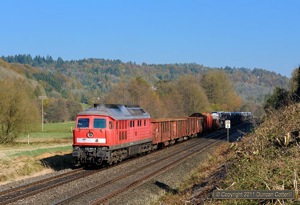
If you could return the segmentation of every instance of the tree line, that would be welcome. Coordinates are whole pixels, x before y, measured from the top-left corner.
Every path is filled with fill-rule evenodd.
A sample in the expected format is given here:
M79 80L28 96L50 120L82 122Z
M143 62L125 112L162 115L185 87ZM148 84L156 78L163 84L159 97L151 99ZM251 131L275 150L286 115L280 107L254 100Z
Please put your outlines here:
M111 91L98 99L99 103L138 104L150 113L153 118L170 117L188 116L195 112L209 112L214 110L237 111L241 108L242 100L238 95L228 77L224 71L211 70L202 76L185 75L180 77L176 80L172 81L158 81L156 84L152 85L141 77L135 78L127 82L123 81L113 87Z
M128 80L132 78L141 77L151 84L154 84L159 81L171 81L177 79L183 75L202 75L212 68L206 67L200 64L192 63L158 64L149 64L143 63L139 65L134 62L123 62L119 60L99 59L92 58L77 60L63 60L60 56L56 59L48 55L47 57L39 56L31 57L31 55L20 54L13 56L1 56L6 61L12 63L20 63L23 65L27 64L32 66L36 69L41 68L39 72L43 73L44 77L48 77L47 82L44 81L48 86L46 91L48 96L60 94L65 98L75 98L82 102L86 102L94 96L104 94L108 92L123 79ZM288 89L288 78L275 73L258 68L251 69L247 68L226 67L222 68L214 68L215 69L222 70L226 72L236 89L239 95L246 101L258 104L264 103L264 98L266 94L270 94L276 86ZM32 74L32 69L27 71L28 77L36 80L43 79L39 74ZM62 75L67 76L67 80L60 80ZM57 80L63 82L63 85L58 85ZM49 78L55 78L57 81L53 81ZM59 88L64 88L57 91L55 87Z
M17 54L19 55L9 56L2 56L1 58L7 62L11 63L15 63L26 64L34 66L42 66L56 64L54 65L60 66L64 62L62 58L60 57L57 58L57 60L55 60L51 57L53 56L48 55L45 57L38 55L34 57L33 57L29 54Z

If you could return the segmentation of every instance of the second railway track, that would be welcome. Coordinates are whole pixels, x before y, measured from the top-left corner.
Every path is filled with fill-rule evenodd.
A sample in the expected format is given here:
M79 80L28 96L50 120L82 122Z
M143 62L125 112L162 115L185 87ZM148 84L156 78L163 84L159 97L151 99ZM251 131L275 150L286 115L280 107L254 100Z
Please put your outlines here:
M112 179L106 180L100 183L74 195L66 198L56 203L56 205L67 204L94 204L92 205L100 204L124 192L133 187L137 186L154 177L179 164L184 161L189 159L199 153L204 151L215 144L220 143L220 139L225 139L224 130L215 135L212 135L211 139L209 139L199 144L198 140L194 141L182 150L175 153L171 153L168 155L160 159L141 166L134 169L118 176ZM216 138L218 140L212 140Z
M34 184L17 187L0 192L0 204L5 204L15 202L14 204L30 204L38 202L41 204L72 204L76 203L87 204L98 204L108 200L132 187L138 186L153 177L160 174L204 150L209 146L216 143L221 140L214 141L213 138L219 138L216 136L205 136L206 139L200 138L193 140L186 144L184 143L179 144L176 149L168 154L164 152L157 152L157 156L159 156L161 160L155 159L139 165L137 162L134 166L129 165L125 168L119 168L124 170L124 171L110 177L106 174L100 175L96 174L96 172L108 170L108 173L110 169L92 170L75 170L71 173L49 178L43 181L39 181ZM54 194L48 194L53 187L57 187L60 196L55 195L55 199L46 199L45 196ZM73 191L66 191L68 188L64 188L60 191L60 187L67 183L71 183L67 187ZM46 201L41 201L37 195L27 200L31 196L38 193L44 193L39 195ZM87 181L92 179L93 180L86 184L79 181L79 179L84 179L85 177ZM225 132L220 130L219 135L224 136ZM114 167L117 171L119 165ZM20 200L21 198L27 198L21 201ZM87 177L92 174L94 176ZM79 182L76 185L75 181ZM154 166L157 169L153 169ZM77 192L75 188L77 187Z

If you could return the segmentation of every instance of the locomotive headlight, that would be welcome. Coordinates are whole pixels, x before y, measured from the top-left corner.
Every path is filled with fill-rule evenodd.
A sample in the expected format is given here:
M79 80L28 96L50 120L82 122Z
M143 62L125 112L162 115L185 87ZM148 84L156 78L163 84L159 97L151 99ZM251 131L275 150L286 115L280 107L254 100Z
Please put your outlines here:
M89 138L91 138L95 135L93 133L89 131L87 134L88 139Z

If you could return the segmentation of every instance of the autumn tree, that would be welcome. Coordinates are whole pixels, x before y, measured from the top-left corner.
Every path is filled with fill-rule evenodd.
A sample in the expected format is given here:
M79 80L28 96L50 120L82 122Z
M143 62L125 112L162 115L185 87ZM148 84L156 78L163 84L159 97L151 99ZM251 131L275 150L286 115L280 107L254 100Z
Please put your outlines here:
M22 134L29 132L37 123L39 119L39 114L37 106L35 103L33 91L28 87L26 82L23 80L17 79L19 80L6 79L8 80L0 80L1 85L0 90L0 143L10 143L14 141L18 137Z
M130 94L128 91L128 83L125 82L125 80L122 80L116 85L112 87L111 91L104 96L100 99L99 98L99 103L112 104L131 104L132 102Z
M202 112L211 110L209 103L204 91L199 82L197 78L191 75L181 76L177 81L161 81L156 85L157 89L157 93L158 93L162 102L164 109L167 110L168 116L169 117L188 116L195 112Z
M162 104L161 100L158 95L154 90L151 90L148 94L149 99L144 101L144 102L140 105L144 107L146 111L150 113L152 118L160 118L168 115Z
M204 76L203 74L202 82L202 86L205 90L205 92L214 110L233 111L239 110L240 106L241 106L242 100L238 95L234 88L232 83L226 73L222 70L209 70Z
M77 113L78 114L81 110L82 112L82 107L80 103L72 100L67 100L66 103L65 103L68 115L68 116L67 120L75 121Z
M182 116L183 112L183 107L184 107L181 102L182 99L179 92L178 92L175 81L160 81L156 83L155 88L161 102L162 113L161 113L160 117L171 117Z
M147 101L145 100L149 100L148 95L151 90L150 89L150 84L141 77L137 77L137 78L131 80L128 85L127 88L130 96L131 102L131 104L142 104L140 103Z
M145 110L151 114L151 117L156 118L160 116L162 111L159 98L158 97L154 90L154 87L152 86L146 81L141 77L139 77L132 79L127 85L127 90L130 97L131 103L131 104L135 104L139 105L145 109Z
M100 103L111 104L116 104L139 105L145 109L153 118L161 117L163 112L158 95L154 92L154 88L147 82L141 77L137 77L130 80L129 82L125 83L125 80L123 80L113 87L111 91L100 100Z
M48 105L45 109L45 121L54 123L55 122L63 122L68 120L68 109L67 111L65 100L61 98L56 99L54 98L53 98L48 101L50 101Z
M180 100L181 104L183 107L183 115L187 116L190 115L195 112L206 112L210 110L210 107L209 102L204 90L200 85L199 81L194 77L192 75L180 77L178 81L176 86L180 96Z

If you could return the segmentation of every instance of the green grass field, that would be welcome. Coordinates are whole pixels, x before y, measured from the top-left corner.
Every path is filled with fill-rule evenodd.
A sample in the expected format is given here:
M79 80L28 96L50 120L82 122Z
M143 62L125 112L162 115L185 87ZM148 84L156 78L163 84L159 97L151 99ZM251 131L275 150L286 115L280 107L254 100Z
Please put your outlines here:
M72 130L74 129L75 123L76 122L66 122L62 123L48 123L44 124L43 131L42 133L42 125L37 126L36 131L34 131L30 133L22 136L17 140L18 142L23 141L28 139L28 134L29 136L30 140L32 138L36 140L40 139L40 141L44 141L44 139L71 139L72 137Z
M15 143L10 144L6 144L0 145L0 149L1 149L0 153L11 156L23 156L23 155L27 156L34 155L34 156L52 151L64 151L71 150L72 140L72 131L75 125L75 122L65 122L63 123L50 123L44 124L44 129L35 131L22 136L17 139Z
M61 167L70 167L71 160L68 157L72 151L72 131L75 125L75 122L66 122L62 123L45 123L42 131L42 125L37 125L37 129L34 131L19 137L14 143L8 144L0 144L0 183L16 180L16 179L49 169L56 169L54 165L52 166L46 165L42 160L52 157L57 164Z
M74 128L75 124L75 122L73 121L71 122L53 123L45 123L43 127L43 132L50 133L71 133ZM35 132L42 133L42 125L38 125Z

